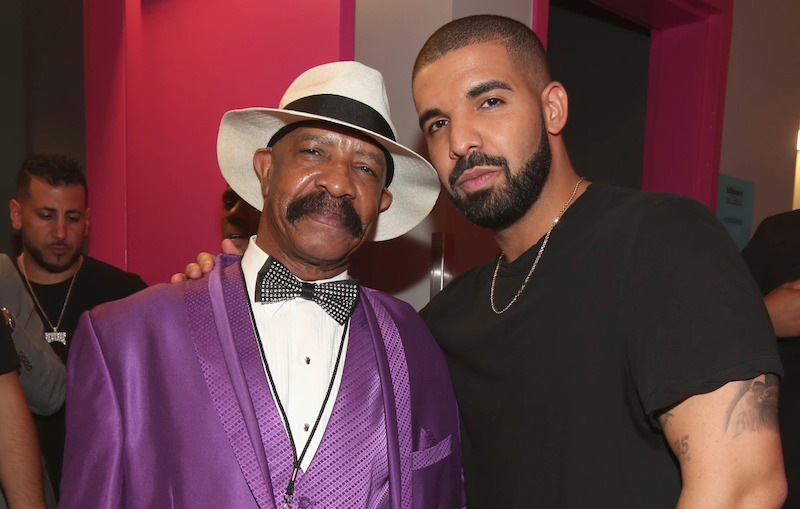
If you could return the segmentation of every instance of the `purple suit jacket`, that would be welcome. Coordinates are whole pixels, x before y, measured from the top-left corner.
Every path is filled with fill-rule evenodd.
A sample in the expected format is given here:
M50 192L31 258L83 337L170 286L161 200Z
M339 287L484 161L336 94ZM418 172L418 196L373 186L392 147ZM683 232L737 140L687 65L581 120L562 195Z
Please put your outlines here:
M253 376L261 365L237 257L222 256L208 277L178 285L157 285L123 300L102 305L84 314L71 346L67 394L67 435L60 507L225 508L275 507L267 461L259 430L257 398L270 393L264 374ZM391 508L450 508L464 505L457 409L443 355L419 316L407 304L374 290L362 288L358 306L367 319L351 325L350 335L369 335L375 347L386 419Z

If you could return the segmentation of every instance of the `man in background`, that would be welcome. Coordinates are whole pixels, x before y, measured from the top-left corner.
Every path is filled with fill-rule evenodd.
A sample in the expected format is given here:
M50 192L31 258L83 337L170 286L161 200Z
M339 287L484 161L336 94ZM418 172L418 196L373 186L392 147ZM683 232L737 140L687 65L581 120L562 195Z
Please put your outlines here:
M767 217L761 222L752 238L742 251L742 255L751 271L764 297L778 342L778 348L784 368L784 376L781 382L781 392L779 417L789 493L785 507L800 507L800 427L800 209Z
M20 276L34 302L44 326L44 336L50 346L66 365L72 335L76 328L81 313L99 304L125 297L147 286L141 278L83 254L82 250L89 231L88 191L83 169L77 161L62 155L34 155L24 161L17 176L16 199L11 200L9 206L12 225L21 234L22 252L14 259ZM64 441L64 409L49 417L35 416L40 442L51 481L58 497Z
M234 245L238 251L244 252L249 242L250 237L257 233L258 225L260 216L260 212L245 201L228 185L222 195L222 205L221 228L223 239L229 239Z

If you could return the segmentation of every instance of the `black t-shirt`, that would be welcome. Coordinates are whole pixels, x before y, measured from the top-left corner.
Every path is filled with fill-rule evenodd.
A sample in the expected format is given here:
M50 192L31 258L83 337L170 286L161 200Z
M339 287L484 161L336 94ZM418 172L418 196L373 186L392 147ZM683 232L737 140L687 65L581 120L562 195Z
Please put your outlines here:
M121 270L111 265L84 255L83 263L75 277L75 281L64 311L64 315L58 330L67 333L67 345L52 341L50 345L66 366L70 342L77 327L80 316L83 312L103 303L123 298L145 288L146 284L138 275ZM41 448L46 461L46 466L56 494L58 497L65 437L65 408L50 416L34 415ZM53 325L57 324L71 281L71 277L62 282L50 285L43 285L31 282L36 298L45 311L47 318L42 315L41 309L37 305L37 311L42 319L46 331L52 330L48 323L48 318ZM17 260L15 256L14 261L16 266Z
M19 367L19 361L16 349L13 342L10 329L3 320L2 314L0 317L0 375L8 373L17 370Z
M85 255L83 263L76 275L74 284L64 311L64 316L57 330L65 332L69 343L77 327L80 316L83 312L103 303L120 299L146 288L146 284L138 275L123 271L113 266ZM46 331L52 330L48 323L48 319L53 325L57 325L72 278L52 285L43 285L31 282L37 300L44 309L47 317L42 315L41 309L37 306L37 311L42 319ZM68 355L68 346L55 342L49 343L66 365Z
M691 199L669 195L642 193L594 184L570 207L552 233L538 266L516 303L502 315L495 315L490 306L490 288L496 260L466 272L432 300L421 313L446 354L461 414L467 503L471 509L493 507L675 507L680 491L680 472L658 426L655 414L695 394L711 391L731 380L752 378L763 372L781 372L769 320L756 287L729 237L709 210ZM540 241L515 261L501 264L496 283L496 306L502 310L520 288L541 246Z

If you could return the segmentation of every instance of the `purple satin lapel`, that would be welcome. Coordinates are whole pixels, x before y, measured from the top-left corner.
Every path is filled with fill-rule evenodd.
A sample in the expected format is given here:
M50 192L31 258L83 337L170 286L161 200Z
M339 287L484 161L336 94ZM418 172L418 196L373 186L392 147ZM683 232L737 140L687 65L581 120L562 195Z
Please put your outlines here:
M388 446L390 487L393 508L411 509L413 497L412 486L412 470L413 466L410 388L404 348L397 327L382 304L371 295L372 290L363 287L361 294L366 297L374 314L366 313L368 323L372 331L371 335L376 343L375 348L383 393L386 416L386 426ZM382 346L376 342L383 340Z
M258 420L251 395L253 385L258 383L254 378L251 357L261 364L247 306L245 291L236 258L217 257L215 270L209 274L208 293L198 292L187 294L187 298L208 299L216 328L206 327L202 334L193 334L194 344L211 397L243 474L259 506L274 509L273 492ZM197 323L208 322L208 316L193 317L190 311L190 322ZM230 319L234 309L243 310L246 316L236 316L234 320ZM249 343L254 352L241 350L243 343ZM270 398L265 379L261 384ZM238 276L238 293L233 282ZM198 306L186 306L190 309L203 309ZM230 325L236 328L235 335ZM230 305L226 307L226 298Z

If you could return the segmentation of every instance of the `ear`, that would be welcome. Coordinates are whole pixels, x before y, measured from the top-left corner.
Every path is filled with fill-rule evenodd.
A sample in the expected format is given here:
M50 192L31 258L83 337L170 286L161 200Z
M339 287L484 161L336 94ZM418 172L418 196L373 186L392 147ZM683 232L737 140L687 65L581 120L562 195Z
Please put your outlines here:
M267 192L269 185L269 180L273 166L272 147L261 148L256 151L254 155L253 162L254 170L258 177L261 184L262 196L266 197Z
M84 215L85 219L84 233L84 237L88 237L89 233L89 228L91 212L91 208L87 208Z
M393 200L393 195L385 186L382 190L379 205L379 212L383 212L387 210L391 204Z
M22 228L21 219L21 204L15 199L11 199L9 203L9 209L12 226L15 230L19 230Z
M561 83L554 81L546 85L541 95L541 100L543 116L546 128L551 135L558 135L565 127L568 115L568 99L566 91Z

